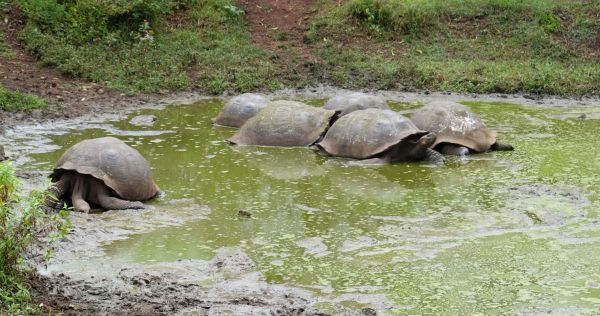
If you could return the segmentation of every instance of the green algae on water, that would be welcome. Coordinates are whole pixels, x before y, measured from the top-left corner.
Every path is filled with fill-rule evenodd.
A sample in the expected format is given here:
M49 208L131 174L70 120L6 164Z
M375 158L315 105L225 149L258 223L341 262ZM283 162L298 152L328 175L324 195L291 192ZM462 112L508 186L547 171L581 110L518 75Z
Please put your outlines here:
M299 285L323 294L383 294L393 302L392 314L434 314L453 315L476 314L592 314L600 309L600 290L592 285L600 283L600 226L598 216L600 181L596 174L600 167L600 159L594 148L600 148L600 139L591 135L600 128L597 108L563 108L530 107L503 103L465 102L498 132L500 141L514 144L516 151L485 153L466 158L450 158L446 165L439 167L421 163L405 163L374 167L353 166L342 160L325 157L305 148L237 147L226 142L236 129L213 126L210 121L222 107L221 101L209 100L192 105L170 106L163 110L143 110L140 114L153 114L159 118L154 127L135 127L124 121L51 137L63 149L85 138L114 135L138 149L152 164L157 182L165 192L165 197L151 203L166 204L171 200L189 201L190 205L205 205L211 209L210 214L176 227L166 227L105 245L106 257L122 262L149 263L182 259L209 259L216 249L227 246L241 247L249 254L269 281ZM35 168L47 168L62 154L62 149L50 153L35 155ZM394 104L394 109L407 113L415 109L415 104ZM250 219L237 216L240 210L252 213ZM86 258L85 264L92 266L101 258ZM182 205L172 204L173 214Z

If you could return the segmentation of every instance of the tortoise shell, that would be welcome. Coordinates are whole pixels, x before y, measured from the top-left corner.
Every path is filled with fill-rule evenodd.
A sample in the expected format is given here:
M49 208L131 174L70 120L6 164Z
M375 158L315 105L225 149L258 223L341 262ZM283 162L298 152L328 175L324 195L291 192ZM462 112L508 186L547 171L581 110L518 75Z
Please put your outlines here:
M228 140L232 143L242 145L283 146L309 146L316 142L329 126L332 119L336 113L335 111L312 107L300 102L280 100L272 102L255 116L250 119L242 126L239 131Z
M352 112L369 108L386 109L390 109L385 100L381 97L367 94L359 92L353 92L355 93L343 94L335 96L328 101L323 108L326 109L333 110L341 112L339 116L343 116Z
M225 105L217 117L212 120L214 124L239 128L250 118L254 116L262 109L268 105L269 101L266 97L258 94L246 93L231 98Z
M476 152L483 152L488 151L493 144L496 143L496 133L488 129L482 119L469 108L463 105L450 101L436 101L428 104L414 112L411 119L418 128L437 134L437 138L433 146L434 147L442 143L449 143L464 146Z
M353 158L358 159L364 159L372 157L384 152L396 145L409 136L415 136L419 137L428 134L428 132L420 130L407 118L396 112L391 110L371 109L366 109L353 112L338 119L327 132L324 138L318 145L328 153L333 156Z
M153 179L149 163L137 150L129 146L119 139L112 137L105 137L93 139L83 140L68 149L61 157L56 164L53 172L50 176L53 182L57 182L66 171L74 171L81 174L89 175L102 181L121 198L128 200L141 201L149 199L157 195L159 190Z

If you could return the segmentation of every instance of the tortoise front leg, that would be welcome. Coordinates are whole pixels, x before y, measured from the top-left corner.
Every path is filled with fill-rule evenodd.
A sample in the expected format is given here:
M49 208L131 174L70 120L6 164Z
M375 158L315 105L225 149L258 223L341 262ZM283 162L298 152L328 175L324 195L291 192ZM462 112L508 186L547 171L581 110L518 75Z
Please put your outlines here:
M75 175L73 181L74 181L71 198L72 205L74 210L80 212L89 213L90 209L90 205L85 200L87 194L86 185L85 181L86 181L85 177L81 175Z
M442 154L447 155L466 156L470 154L470 150L466 147L453 144L443 143L436 147Z
M443 155L435 150L429 148L426 150L425 157L425 161L432 164L441 165L445 163L445 159Z

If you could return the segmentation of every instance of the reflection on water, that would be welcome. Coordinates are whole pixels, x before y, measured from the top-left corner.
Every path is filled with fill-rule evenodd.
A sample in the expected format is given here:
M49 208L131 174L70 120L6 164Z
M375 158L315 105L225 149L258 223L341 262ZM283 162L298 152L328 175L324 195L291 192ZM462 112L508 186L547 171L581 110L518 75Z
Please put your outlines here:
M271 282L287 282L338 294L363 293L385 294L396 302L396 314L435 314L506 313L510 314L571 313L578 314L600 310L600 290L592 285L600 283L600 226L598 216L600 181L596 174L600 167L599 138L590 136L600 128L600 121L595 119L599 109L556 109L524 107L508 104L466 103L484 118L490 127L500 132L499 139L515 145L515 152L493 152L463 159L453 158L444 166L438 167L422 163L408 163L383 166L358 166L321 156L308 149L296 148L235 147L226 141L236 130L211 126L210 119L218 113L222 104L217 101L206 101L194 105L168 107L163 110L146 110L136 114L153 114L159 118L153 127L133 127L126 120L95 125L62 135L49 135L55 146L50 153L36 154L34 167L49 169L65 148L84 138L114 135L140 150L151 161L157 181L166 194L163 199L151 202L169 215L176 216L178 210L205 205L211 210L179 226L165 227L106 245L104 257L86 259L82 265L94 266L103 261L148 263L188 258L211 259L214 250L226 246L243 247ZM416 106L395 104L394 109L409 112ZM237 215L239 210L249 211L253 217L243 218ZM587 113L585 120L571 113Z

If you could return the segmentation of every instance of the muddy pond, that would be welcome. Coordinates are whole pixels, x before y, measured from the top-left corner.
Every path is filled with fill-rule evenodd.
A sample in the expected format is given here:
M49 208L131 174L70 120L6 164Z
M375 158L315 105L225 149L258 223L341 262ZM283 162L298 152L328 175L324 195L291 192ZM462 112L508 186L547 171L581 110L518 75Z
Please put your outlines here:
M31 154L23 169L48 172L65 149L83 139L111 135L119 138L140 151L150 162L164 195L148 204L162 213L152 220L170 222L100 243L96 252L83 251L50 264L47 271L78 275L112 275L128 264L140 267L183 260L210 260L222 247L237 247L247 254L267 283L289 285L309 291L316 296L347 297L336 301L316 300L313 307L324 312L338 313L341 307L368 307L386 314L594 314L600 310L600 176L600 137L600 107L549 107L503 103L465 102L486 121L489 127L498 131L500 140L514 144L516 151L484 153L466 158L452 158L442 167L421 162L368 167L353 165L344 160L325 157L303 148L232 147L226 140L236 129L213 126L210 121L222 108L222 100L207 100L192 104L140 110L121 120L54 127L13 140ZM124 231L144 220L121 219L117 212L91 215ZM159 118L153 127L130 126L128 119L139 114L153 114ZM420 105L393 103L393 108L407 114ZM386 300L380 305L360 299L373 294ZM324 100L308 100L312 105L322 105ZM240 209L252 216L239 216Z

